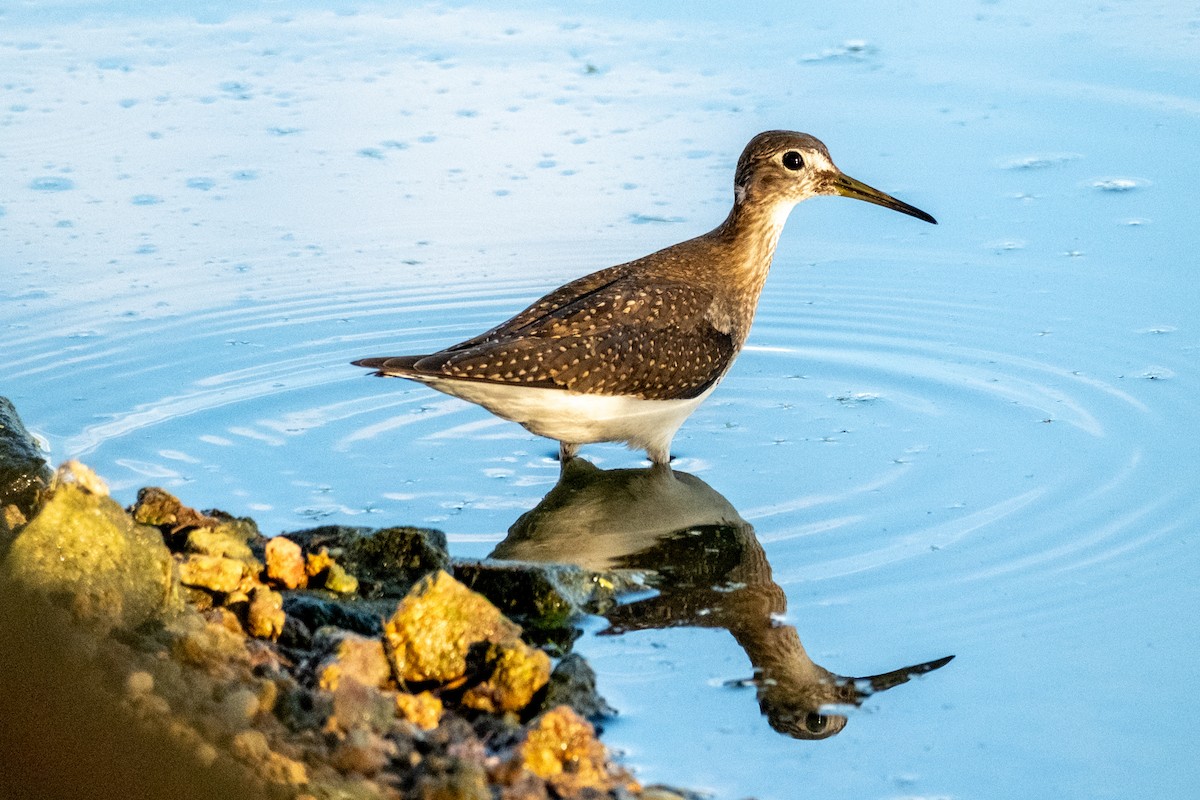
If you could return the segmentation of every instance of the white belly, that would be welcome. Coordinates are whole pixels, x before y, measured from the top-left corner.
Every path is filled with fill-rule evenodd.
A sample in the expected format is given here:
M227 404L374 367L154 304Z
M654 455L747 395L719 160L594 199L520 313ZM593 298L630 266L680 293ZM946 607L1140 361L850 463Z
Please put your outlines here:
M715 388L715 383L696 398L672 400L646 400L632 397L586 394L560 390L421 376L405 375L440 391L480 405L497 415L520 424L533 433L573 445L603 442L622 442L633 448L646 450L651 460L664 463L668 460L671 441L683 422Z

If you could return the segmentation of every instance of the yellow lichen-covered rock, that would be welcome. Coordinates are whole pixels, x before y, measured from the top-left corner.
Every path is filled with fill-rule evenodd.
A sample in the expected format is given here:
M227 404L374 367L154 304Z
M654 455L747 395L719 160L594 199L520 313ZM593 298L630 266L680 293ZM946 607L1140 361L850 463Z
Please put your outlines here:
M396 706L397 714L421 729L427 731L435 729L439 724L444 711L442 700L430 692L426 691L418 694L398 693L396 697Z
M467 669L467 654L472 645L482 642L500 642L520 636L521 628L509 620L487 599L464 586L448 574L440 570L423 578L398 605L395 614L385 623L384 638L395 676L402 684L432 681L447 683L463 677Z
M260 585L252 591L247 609L247 632L253 637L276 640L282 632L286 617L283 607L283 598L281 594L271 590L265 586Z
M324 589L339 594L353 594L357 592L359 584L357 578L348 572L340 565L334 562L329 567L325 574Z
M346 631L340 631L331 641L331 654L321 661L317 669L317 678L319 687L333 692L343 678L351 678L364 685L380 688L386 687L391 682L391 666L385 653L382 641Z
M68 485L73 485L96 497L109 497L108 485L90 468L78 461L72 459L62 464L55 474L53 484L55 488Z
M536 692L546 685L551 673L551 663L547 654L526 644L518 638L488 646L486 662L492 670L490 677L484 682L473 687L464 695L462 702L465 706L487 712L510 711L520 711L528 705Z
M188 555L179 565L179 580L185 585L222 593L231 593L238 589L242 582L244 562L234 559L221 556L198 554Z
M15 537L0 572L0 581L9 581L46 596L65 598L78 617L106 627L117 625L133 626L179 607L178 588L174 578L173 561L157 530L135 523L114 500L98 492L99 479L80 479L86 468L78 464L72 468L73 481L62 480L36 516Z
M530 729L525 740L518 749L517 757L521 766L547 781L559 794L572 796L584 789L606 790L618 786L632 787L633 782L625 773L609 767L606 750L596 737L594 728L567 706L559 706L543 714Z
M265 546L266 574L268 580L289 589L302 588L307 585L308 576L305 569L306 563L301 546L282 536L276 536L268 541Z
M239 536L229 530L228 526L200 527L192 530L187 534L185 549L189 552L223 557L245 561L254 561L252 550Z
M335 560L326 547L322 547L318 552L307 553L305 569L310 586L318 586L339 594L352 594L358 591L358 581L356 577L348 572L339 564Z
M333 558L324 546L318 552L309 552L306 557L306 563L305 567L307 576L310 580L317 577L327 570L334 562Z

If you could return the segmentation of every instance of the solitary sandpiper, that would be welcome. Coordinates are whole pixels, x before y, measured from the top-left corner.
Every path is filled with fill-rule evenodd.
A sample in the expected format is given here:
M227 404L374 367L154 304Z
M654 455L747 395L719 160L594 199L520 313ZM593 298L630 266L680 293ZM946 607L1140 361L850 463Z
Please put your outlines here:
M672 439L683 421L706 399L729 369L746 340L782 229L792 208L802 200L818 195L840 195L873 203L936 224L934 217L842 173L834 164L824 144L809 134L770 130L753 137L741 155L735 171L733 208L724 222L710 232L633 261L598 271L559 287L496 328L432 354L361 359L353 364L376 370L376 375L408 378L479 405L538 434L558 441L564 463L586 443L617 442L645 451L654 464L668 464Z

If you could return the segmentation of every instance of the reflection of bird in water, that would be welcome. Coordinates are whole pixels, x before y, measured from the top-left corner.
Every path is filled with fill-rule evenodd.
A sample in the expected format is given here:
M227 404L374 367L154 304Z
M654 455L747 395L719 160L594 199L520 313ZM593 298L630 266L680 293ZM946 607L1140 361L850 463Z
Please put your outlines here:
M829 705L860 705L866 697L948 664L952 656L862 678L838 676L811 661L794 627L776 621L786 612L786 595L771 577L770 566L752 528L725 498L697 477L664 467L604 471L579 458L566 463L558 483L537 506L517 520L492 554L492 558L574 564L591 571L635 570L646 574L657 595L621 605L606 613L611 632L685 626L728 629L751 659L759 705L774 729L796 738L819 739L837 734L846 724L846 716L823 711Z
M432 354L368 358L353 362L381 375L407 378L477 404L536 433L559 441L564 462L584 443L621 442L646 452L653 463L668 463L673 434L725 375L745 342L783 225L795 204L818 195L839 195L869 202L934 223L930 215L845 175L834 165L824 144L808 134L771 130L753 138L739 158L734 178L734 206L727 219L711 232L644 257L588 275L561 286L509 320L477 336Z

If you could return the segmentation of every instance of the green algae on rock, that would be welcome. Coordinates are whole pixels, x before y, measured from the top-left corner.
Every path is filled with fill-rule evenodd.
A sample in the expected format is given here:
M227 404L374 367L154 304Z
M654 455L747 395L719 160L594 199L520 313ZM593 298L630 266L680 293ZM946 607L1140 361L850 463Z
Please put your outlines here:
M105 627L131 627L178 608L178 585L171 556L157 530L134 522L115 501L106 495L95 493L84 486L98 487L98 480L83 465L65 465L47 502L12 542L2 569L9 579L31 591L49 597L64 597L76 615Z

